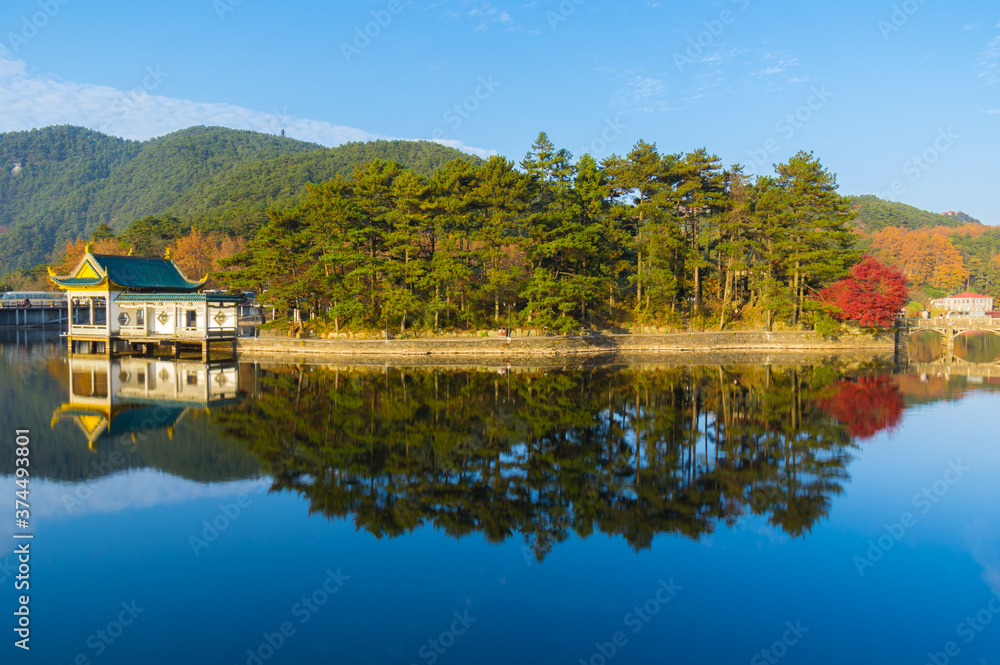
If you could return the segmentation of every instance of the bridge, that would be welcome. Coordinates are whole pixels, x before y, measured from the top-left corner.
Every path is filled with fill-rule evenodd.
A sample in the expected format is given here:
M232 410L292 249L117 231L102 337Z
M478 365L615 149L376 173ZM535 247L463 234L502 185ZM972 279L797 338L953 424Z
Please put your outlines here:
M62 299L44 299L28 300L27 304L12 300L0 301L0 328L31 328L64 327L68 316L66 300Z
M1000 379L1000 362L984 363L978 364L965 361L949 354L942 358L928 362L909 362L906 369L909 373L933 375L978 377L989 379Z
M986 317L967 317L957 318L910 319L907 321L909 334L922 331L931 331L939 333L944 339L947 349L953 349L955 337L967 332L991 332L1000 335L1000 320Z

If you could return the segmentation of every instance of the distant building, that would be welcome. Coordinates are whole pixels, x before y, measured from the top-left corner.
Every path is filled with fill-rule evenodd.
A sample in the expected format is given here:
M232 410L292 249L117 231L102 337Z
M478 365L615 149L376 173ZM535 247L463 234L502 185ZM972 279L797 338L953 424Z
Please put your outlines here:
M958 217L959 213L955 211L948 211L941 214L952 217Z
M990 296L976 294L969 292L965 292L959 294L931 301L931 305L936 308L945 310L952 313L958 313L979 316L985 316L989 312L993 310L994 298Z
M22 166L20 162L15 162L13 165L12 170L12 174L15 174L19 173L22 168Z

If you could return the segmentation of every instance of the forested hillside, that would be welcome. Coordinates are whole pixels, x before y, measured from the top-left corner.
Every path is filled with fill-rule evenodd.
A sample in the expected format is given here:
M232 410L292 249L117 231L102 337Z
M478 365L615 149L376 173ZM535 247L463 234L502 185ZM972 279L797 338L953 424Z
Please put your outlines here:
M221 232L250 237L267 222L267 210L285 208L297 204L306 194L306 185L325 181L335 176L349 176L357 165L366 164L376 159L403 164L424 176L429 176L450 160L461 159L472 164L480 163L480 159L434 143L396 140L346 144L333 149L324 148L304 153L245 163L201 182L167 210L168 214L193 221L195 226L206 232Z
M857 215L855 225L859 235L858 248L874 256L879 260L903 270L910 282L913 308L928 306L931 299L965 290L975 291L1000 298L1000 228L990 227L962 212L949 215L929 212L902 203L887 201L871 195L849 198Z
M0 276L16 269L28 269L57 256L68 241L88 237L102 223L121 233L136 219L151 216L169 215L217 230L223 227L235 235L250 235L266 221L265 208L294 203L305 190L304 185L349 172L354 165L377 157L400 162L427 175L451 159L461 158L477 164L480 159L436 144L399 141L349 144L332 149L284 137L215 127L194 127L145 142L127 141L81 127L61 126L23 132L0 133Z
M888 227L897 227L913 230L939 226L956 227L966 224L980 224L981 222L963 213L953 216L925 211L906 204L884 200L872 195L865 195L850 198L858 214L858 224L865 231L873 233Z

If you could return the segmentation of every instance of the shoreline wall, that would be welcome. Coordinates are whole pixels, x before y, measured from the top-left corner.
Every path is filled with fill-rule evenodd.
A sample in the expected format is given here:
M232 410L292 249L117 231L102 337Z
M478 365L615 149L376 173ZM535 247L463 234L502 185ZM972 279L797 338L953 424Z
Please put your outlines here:
M625 355L645 353L673 353L719 351L841 352L860 351L893 352L896 348L895 335L892 331L876 335L866 334L846 334L837 339L826 339L814 331L759 332L755 331L717 332L634 335L600 335L588 336L504 338L453 338L390 340L301 339L277 337L238 338L237 353L242 358L341 356L421 356L516 357L549 356Z

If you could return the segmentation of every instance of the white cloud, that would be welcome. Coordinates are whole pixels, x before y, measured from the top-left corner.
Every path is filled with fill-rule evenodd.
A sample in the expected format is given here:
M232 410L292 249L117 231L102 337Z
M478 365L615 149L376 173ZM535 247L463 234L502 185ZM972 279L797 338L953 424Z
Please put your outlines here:
M666 97L667 85L659 79L632 74L627 77L625 86L615 93L612 100L615 105L624 108L629 111L646 113L658 111L668 110L668 101Z
M777 64L770 66L758 71L750 73L750 76L772 76L784 72L798 64L797 58L781 59Z
M440 8L443 16L450 19L459 19L464 18L470 20L474 23L474 30L483 31L496 27L506 32L534 34L541 33L536 29L530 29L516 22L510 11L499 9L490 2L481 0L442 0L425 8L427 10ZM520 10L530 10L537 6L538 2L530 2L519 7Z
M981 54L979 78L985 78L988 84L992 84L1000 82L1000 34L997 34L990 43L986 51ZM1000 23L996 26L1000 29Z
M169 73L150 67L143 74L142 84L133 90L124 91L112 87L67 81L52 75L31 72L24 61L15 58L0 45L0 131L15 131L64 124L84 126L127 139L144 140L193 126L219 126L276 134L283 128L290 137L331 147L352 141L365 141L390 137L356 128L313 119L294 117L278 111L271 113L224 103L208 103L156 95L156 90L165 81L169 81ZM457 141L435 141L474 154L487 157L492 151L467 146Z
M129 471L85 482L86 490L80 491L81 484L56 481L41 482L33 494L36 503L33 513L44 521L54 518L70 517L88 514L121 512L127 510L135 510L212 498L220 499L234 496L240 493L259 494L272 485L269 479L242 480L207 484L176 477L154 469L143 469Z

